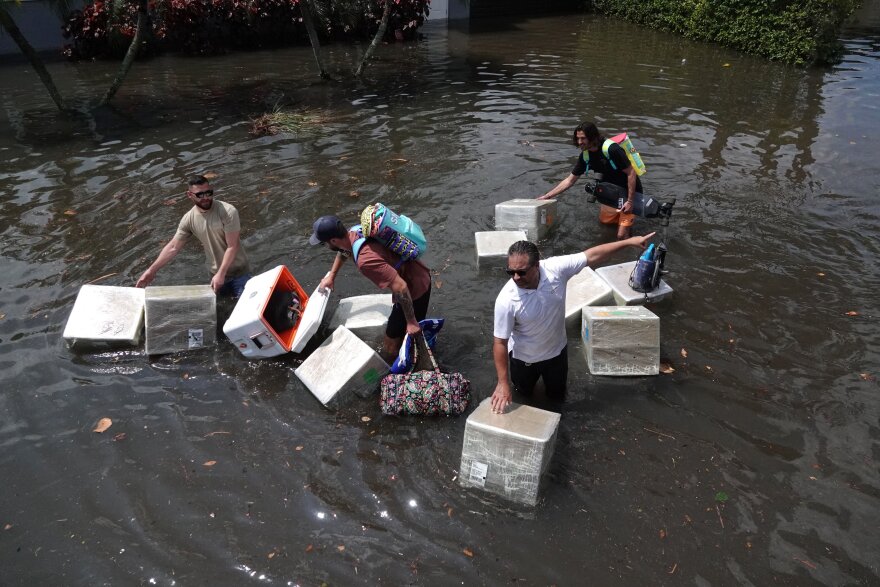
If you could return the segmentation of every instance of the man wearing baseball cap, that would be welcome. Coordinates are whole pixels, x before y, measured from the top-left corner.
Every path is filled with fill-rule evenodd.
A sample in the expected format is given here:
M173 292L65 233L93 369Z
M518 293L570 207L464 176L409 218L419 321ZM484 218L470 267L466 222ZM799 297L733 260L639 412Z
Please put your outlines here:
M390 289L393 295L394 305L387 324L384 340L384 350L390 357L397 354L406 333L415 334L420 331L419 320L425 319L430 299L431 283L430 270L420 261L416 259L401 263L401 257L373 238L367 238L360 247L356 260L358 270L381 289ZM313 233L308 241L313 245L323 244L337 253L330 270L318 286L333 289L335 278L344 263L352 254L354 244L361 236L354 230L347 230L338 217L332 215L319 217L313 224Z

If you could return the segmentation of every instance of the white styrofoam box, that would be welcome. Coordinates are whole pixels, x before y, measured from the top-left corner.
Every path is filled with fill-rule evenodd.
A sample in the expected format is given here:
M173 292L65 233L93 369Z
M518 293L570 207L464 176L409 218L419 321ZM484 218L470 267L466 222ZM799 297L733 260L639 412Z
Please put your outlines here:
M310 296L293 340L291 351L297 353L301 352L309 341L319 328L322 322L330 294L329 290L319 288L318 286Z
M148 286L145 291L145 312L146 336L145 349L147 354L161 354L206 347L214 344L216 340L216 297L210 285L186 285L182 286Z
M546 238L552 226L557 222L557 200L520 199L514 199L495 205L495 230L522 230L526 232L528 240L535 242Z
M469 416L466 421L459 477L461 485L482 488L517 502L533 505L537 502L538 492L541 476L547 470L553 453L560 414L518 404L511 404L503 414L492 413L491 398L486 398Z
M62 336L70 344L83 343L108 343L138 345L143 330L145 297L143 288L90 285L81 286Z
M661 280L658 286L654 291L647 293L637 292L628 286L628 281L637 261L633 261L616 265L608 266L596 269L596 273L609 284L613 292L614 297L617 304L623 306L642 305L640 304L658 302L671 294L673 290L665 281Z
M584 306L601 306L614 304L614 299L611 287L589 267L587 267L568 281L566 292L565 316L567 329L573 333L579 332L581 327L581 311Z
M272 357L287 353L291 350L292 343L302 324L302 319L293 327L278 331L271 318L274 309L270 307L270 300L276 292L279 296L286 292L295 292L303 308L307 308L310 300L288 269L283 264L257 275L249 279L232 312L223 327L223 331L229 339L244 356L250 358L261 358Z
M591 373L597 375L624 376L655 375L659 374L660 350L660 318L643 306L587 306L582 309L583 318L582 336L588 367Z
M502 260L506 262L509 247L514 243L521 240L528 240L525 231L519 230L512 231L497 231L475 232L475 241L477 260L478 266L487 262Z
M363 397L368 397L377 389L381 380L389 371L389 367L372 348L343 326L339 326L295 371L296 375L315 397L325 406L342 401L353 393Z
M393 307L392 294L371 294L345 298L340 301L329 323L329 328L333 330L340 326L344 326L363 340L371 342L382 341L387 322Z

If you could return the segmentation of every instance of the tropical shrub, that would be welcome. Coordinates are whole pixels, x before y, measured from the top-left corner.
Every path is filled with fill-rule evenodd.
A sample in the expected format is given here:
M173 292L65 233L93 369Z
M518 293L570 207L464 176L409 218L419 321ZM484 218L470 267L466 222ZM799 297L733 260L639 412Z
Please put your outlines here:
M183 52L189 54L214 54L233 49L255 49L309 43L303 23L299 0L150 0L151 27L142 54L161 50ZM137 17L137 0L95 0L70 14L63 28L64 37L70 41L63 51L71 59L122 56L134 34ZM371 37L377 31L385 0L312 0L323 39L355 39ZM412 39L428 12L429 0L387 0L392 2L392 11L385 41Z
M859 5L858 0L591 0L595 9L600 12L621 17L633 22L654 28L678 33L697 40L715 42L746 52L794 64L832 63L839 58L841 48L837 35L842 25Z

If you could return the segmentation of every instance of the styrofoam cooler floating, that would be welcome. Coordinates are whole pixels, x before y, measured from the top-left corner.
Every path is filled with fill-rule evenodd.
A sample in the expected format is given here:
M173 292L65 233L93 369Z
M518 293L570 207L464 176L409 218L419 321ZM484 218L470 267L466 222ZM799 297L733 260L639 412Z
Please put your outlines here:
M363 340L373 342L382 340L393 305L392 294L372 294L345 298L340 301L329 323L329 329L334 330L340 326L344 326Z
M660 318L645 307L637 306L587 306L582 309L583 318L582 337L589 370L594 375L625 376L658 375L659 371L660 347Z
M216 340L216 297L210 285L186 285L182 286L159 286L147 287L145 291L145 314L146 334L145 349L147 354L161 354L202 348L213 345Z
M519 404L511 404L503 414L492 413L491 398L486 398L470 415L466 421L459 477L461 486L478 487L520 503L534 505L537 501L541 476L547 470L554 450L558 425L560 418L559 414Z
M610 286L589 267L587 267L568 281L566 292L565 316L567 329L573 333L579 332L581 327L581 311L584 306L599 306L610 305L614 303L614 297Z
M223 327L223 331L229 339L244 356L250 358L263 358L277 356L291 351L296 336L305 324L307 329L313 325L305 322L305 314L311 301L289 270L283 264L251 278L247 283L235 307ZM299 300L302 316L291 325L286 319L279 322L279 318L287 318L277 314L284 306L281 299L285 294L294 294ZM315 309L320 311L322 301L318 300ZM318 317L318 325L314 325L311 335L320 323Z
M478 266L490 262L502 260L506 261L506 259L509 247L514 243L521 240L528 240L525 231L519 230L512 231L497 231L475 232L475 241L477 260Z
M671 295L673 290L665 281L661 280L657 288L651 292L647 293L638 292L629 287L628 282L637 261L633 261L621 264L603 267L595 270L597 274L606 281L611 288L617 305L628 306L657 302Z
M92 285L81 286L62 336L69 344L88 343L100 343L138 345L143 331L145 297L143 288Z
M551 228L555 224L557 217L557 200L520 199L515 199L504 202L495 205L495 230L524 230L527 234L527 239L534 242L546 238Z
M325 406L343 401L354 394L364 397L372 395L378 387L380 381L389 372L389 367L370 346L365 343L345 327L340 326L295 370L295 374L316 398Z

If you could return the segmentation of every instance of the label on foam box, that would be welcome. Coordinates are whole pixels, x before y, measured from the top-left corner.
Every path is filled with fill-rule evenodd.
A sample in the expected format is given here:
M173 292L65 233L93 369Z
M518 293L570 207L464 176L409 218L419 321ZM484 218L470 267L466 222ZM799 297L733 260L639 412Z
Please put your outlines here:
M200 348L204 347L204 329L188 329L188 348L191 349Z
M488 464L474 461L471 466L469 477L469 481L484 488L488 470Z

